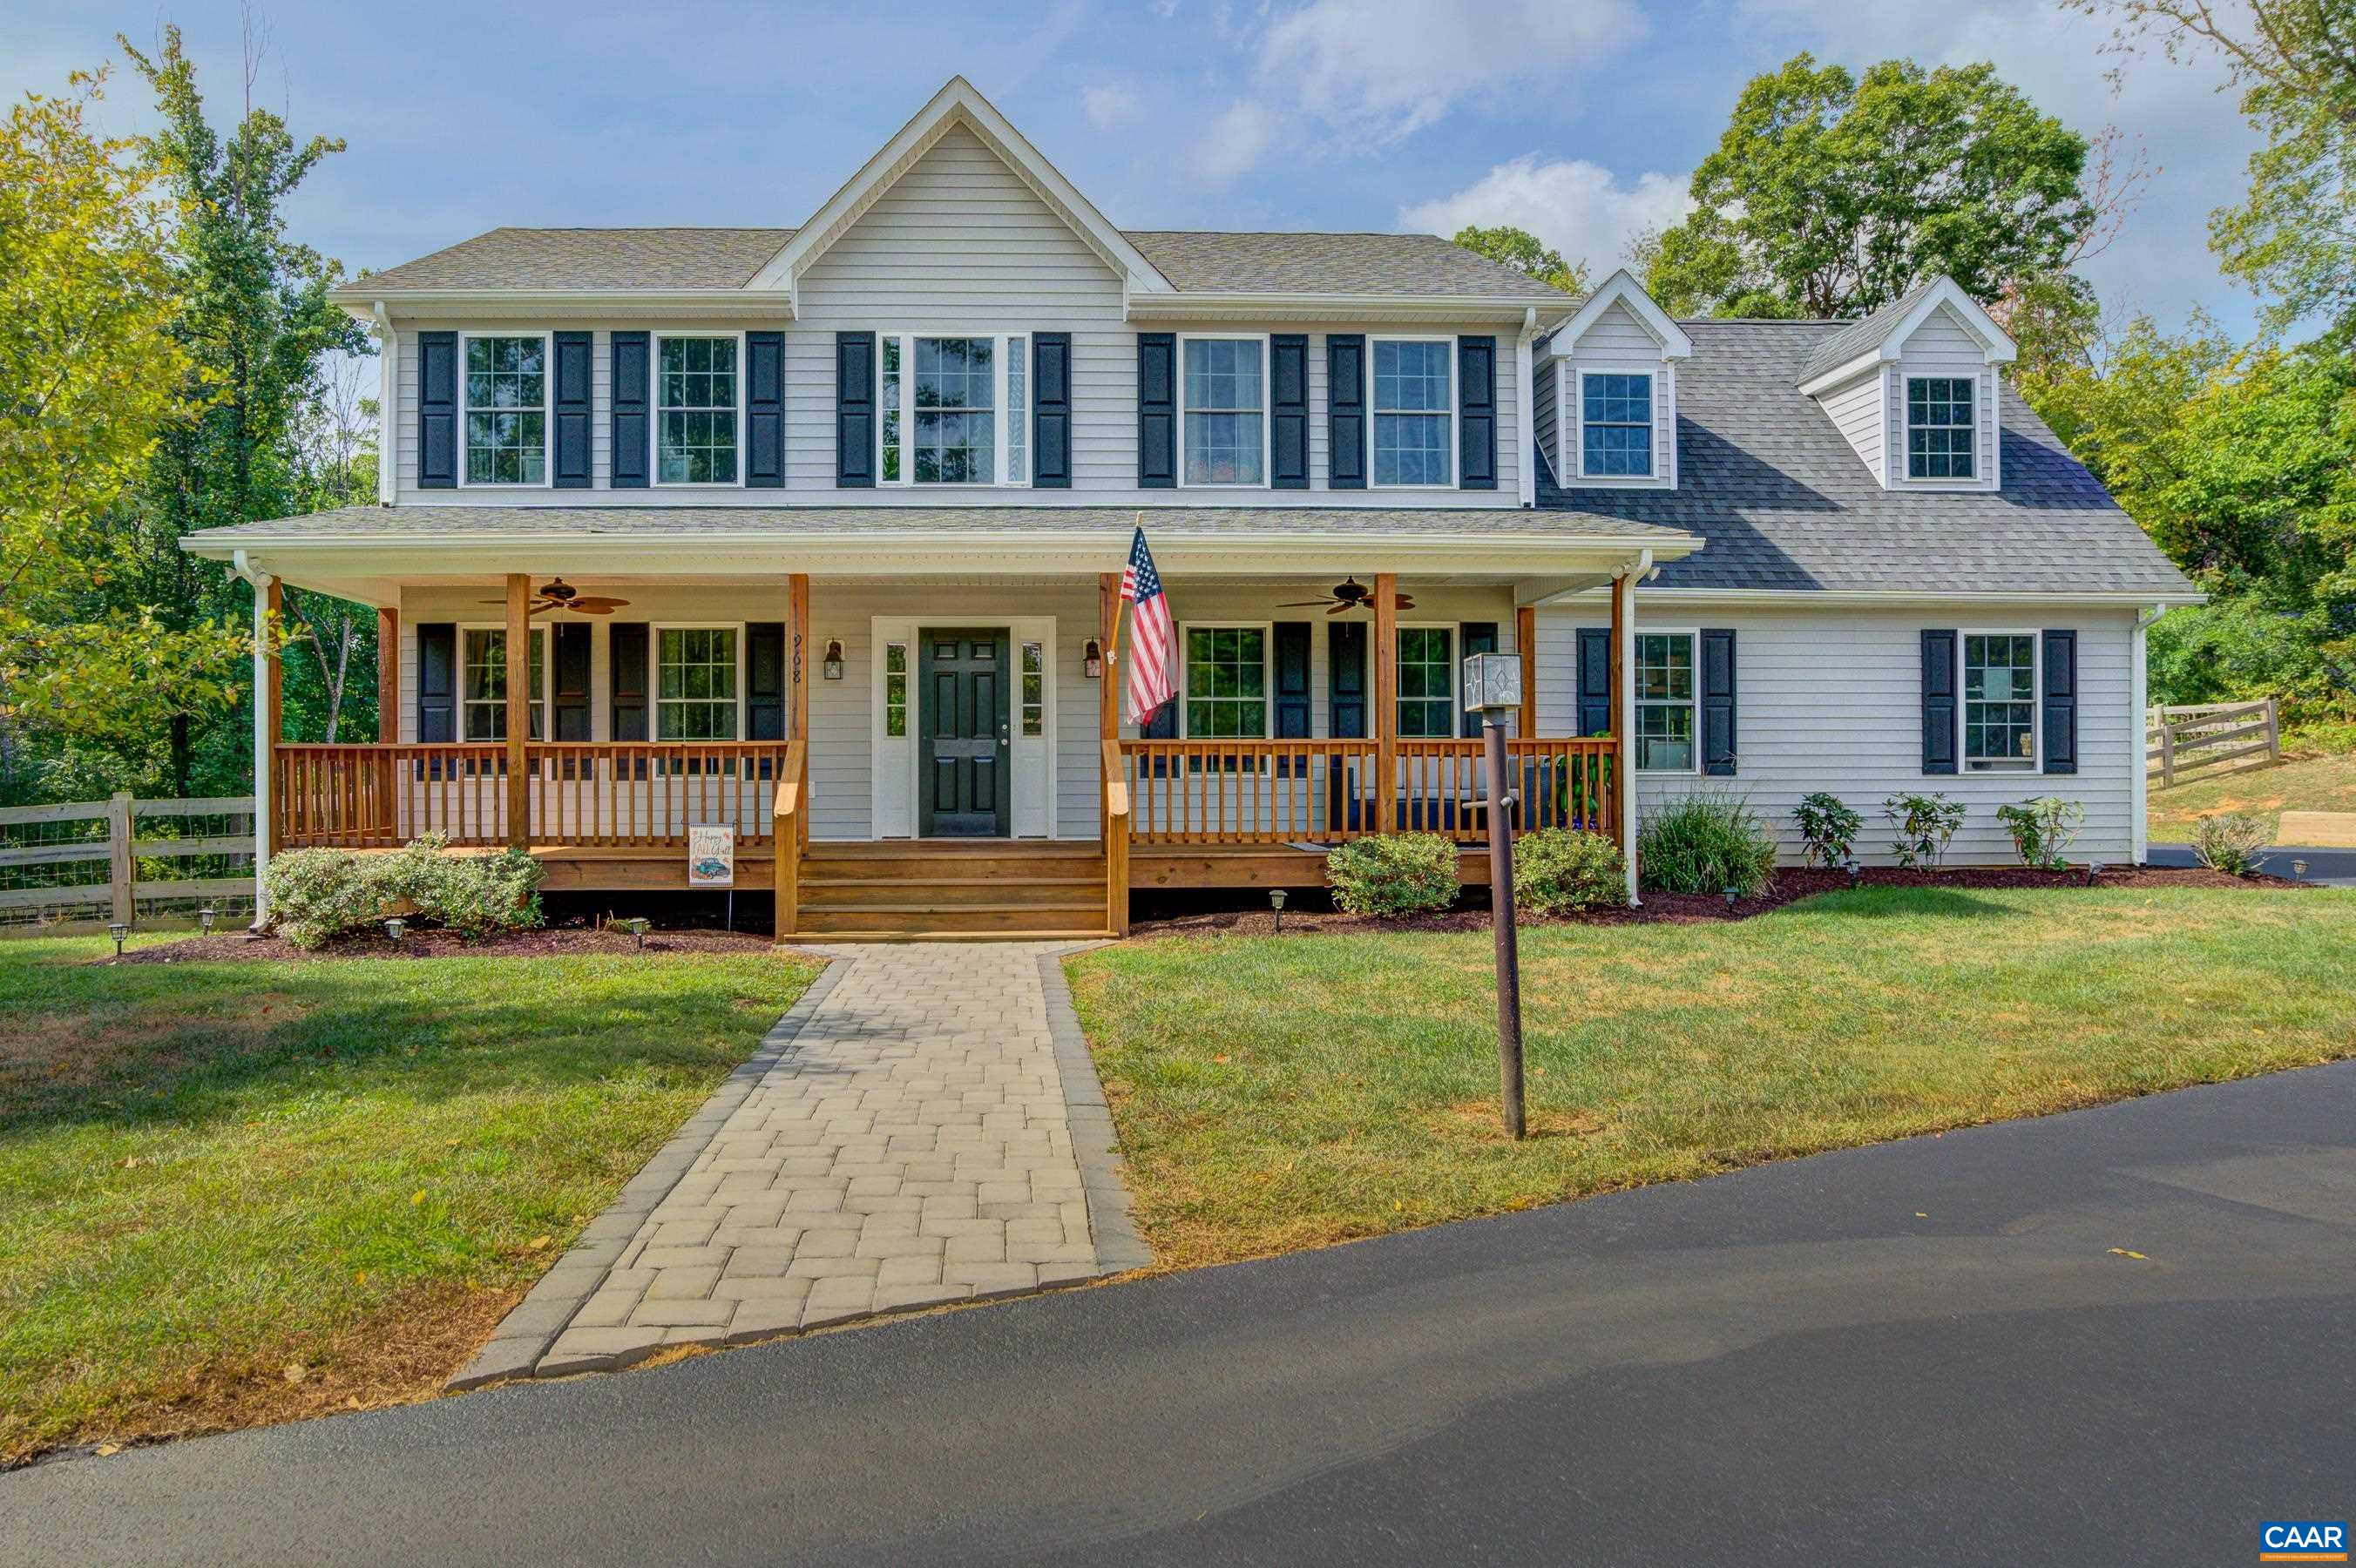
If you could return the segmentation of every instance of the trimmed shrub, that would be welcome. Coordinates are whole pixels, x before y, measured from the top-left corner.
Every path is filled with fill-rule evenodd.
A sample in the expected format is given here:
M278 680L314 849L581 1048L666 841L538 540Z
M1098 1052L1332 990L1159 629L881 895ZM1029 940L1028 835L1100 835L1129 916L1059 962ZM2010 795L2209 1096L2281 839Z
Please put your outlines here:
M1804 844L1804 864L1837 869L1847 863L1853 857L1855 841L1863 826L1862 816L1836 795L1826 793L1813 793L1803 797L1794 810L1794 821Z
M2197 861L2205 868L2236 877L2249 877L2261 869L2266 858L2263 852L2272 836L2263 819L2247 814L2234 813L2200 818L2193 847Z
M276 928L298 947L314 950L337 936L365 931L396 913L472 938L492 931L534 927L542 920L537 891L543 872L529 855L511 848L492 855L453 855L443 837L428 834L392 854L365 855L323 848L292 852L273 859L267 874L268 901Z
M1348 913L1389 917L1426 913L1448 908L1455 901L1460 888L1457 848L1451 840L1435 834L1410 833L1372 836L1353 840L1333 850L1326 859L1327 879L1337 906Z
M1645 886L1677 893L1718 893L1730 887L1752 897L1771 887L1777 849L1774 838L1745 801L1727 794L1696 794L1645 817L1638 840L1639 873Z
M1582 911L1590 906L1622 906L1626 902L1625 861L1615 841L1601 834L1563 828L1546 828L1521 837L1513 846L1516 906L1540 915Z
M2073 842L2085 815L2082 805L2049 795L1997 807L1996 815L2010 835L2017 852L2026 865L2053 872L2066 868L2065 852Z
M1904 793L1887 797L1883 810L1893 829L1892 849L1901 868L1936 869L1965 818L1965 806L1942 793L1922 794Z

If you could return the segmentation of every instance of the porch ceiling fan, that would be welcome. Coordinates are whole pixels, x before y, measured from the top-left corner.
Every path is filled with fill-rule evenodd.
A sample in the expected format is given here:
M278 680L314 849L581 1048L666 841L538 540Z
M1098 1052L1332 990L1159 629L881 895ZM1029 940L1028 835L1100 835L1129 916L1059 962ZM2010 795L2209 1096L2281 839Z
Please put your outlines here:
M580 594L579 591L560 578L554 578L530 599L528 614L534 615L549 611L562 609L590 614L609 614L616 609L627 606L630 602L623 599ZM481 601L487 604L505 604L505 599Z
M1354 576L1333 588L1328 598L1310 601L1289 602L1279 606L1287 608L1328 605L1328 615L1339 614L1355 609L1372 608L1373 590L1356 583ZM1414 600L1406 594L1395 594L1397 609L1403 612L1414 609Z

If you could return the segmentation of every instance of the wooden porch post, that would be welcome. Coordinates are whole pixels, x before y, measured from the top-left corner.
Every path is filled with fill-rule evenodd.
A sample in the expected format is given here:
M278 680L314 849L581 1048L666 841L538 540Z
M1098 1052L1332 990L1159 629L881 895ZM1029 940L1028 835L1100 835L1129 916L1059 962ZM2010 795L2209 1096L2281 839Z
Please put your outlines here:
M529 627L530 576L512 572L506 578L505 656L506 709L506 838L511 848L526 848L530 841L530 783L527 756L530 695Z
M274 771L275 748L284 742L284 668L277 640L283 621L284 593L282 583L273 576L263 592L263 606L269 621L269 643L265 659L265 690L260 720L268 741L266 756ZM281 821L286 803L273 802L267 828L269 847L273 852L284 846Z
M400 616L398 609L380 607L378 612L378 672L379 743L396 744L399 739L401 691L400 674Z
M789 624L788 696L787 737L803 741L798 783L801 788L802 808L796 814L797 825L793 852L798 857L807 848L809 837L809 683L808 653L810 637L809 577L806 572L788 575ZM785 846L776 847L782 855Z
M1520 667L1522 696L1517 716L1517 734L1523 738L1534 737L1538 733L1537 640L1534 606L1521 605L1515 610L1515 644Z
M1100 740L1119 739L1120 682L1114 665L1114 636L1119 613L1121 573L1099 573L1099 613L1098 648L1107 656L1100 680L1099 701L1099 723Z
M1113 843L1114 822L1111 805L1120 720L1120 679L1114 640L1120 611L1121 572L1099 572L1099 619L1098 646L1105 656L1099 682L1099 841L1106 854L1108 927L1117 935L1126 936L1129 925L1129 892L1126 851L1116 854ZM1122 832L1129 831L1125 818Z
M1396 693L1397 689L1397 574L1384 572L1374 575L1375 709L1372 731L1377 742L1376 808L1378 832L1388 833L1398 831L1396 806L1397 777Z

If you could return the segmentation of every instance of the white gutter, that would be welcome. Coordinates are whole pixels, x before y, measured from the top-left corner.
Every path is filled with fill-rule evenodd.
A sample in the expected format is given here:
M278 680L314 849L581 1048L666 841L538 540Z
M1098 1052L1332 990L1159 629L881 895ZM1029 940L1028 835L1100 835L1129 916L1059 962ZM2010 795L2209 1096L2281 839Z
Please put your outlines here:
M266 595L273 578L252 566L245 549L235 549L230 561L233 572L252 586L253 596L253 806L254 931L261 932L267 924L266 882L270 848L271 798L270 786L274 738L269 732L268 673L268 638L270 631Z
M397 429L397 374L398 341L385 301L373 301L370 311L377 328L380 357L380 416L378 480L379 505L389 506L394 502L396 476L395 432Z
M1535 471L1535 389L1533 379L1533 343L1538 328L1537 308L1534 305L1526 307L1515 347L1515 367L1519 389L1518 471L1519 499L1525 507L1536 506Z
M1310 293L1275 291L1194 292L1167 294L1139 294L1128 302L1127 315L1131 321L1173 320L1280 319L1319 321L1419 321L1487 324L1523 315L1537 308L1529 295L1460 296L1378 293Z

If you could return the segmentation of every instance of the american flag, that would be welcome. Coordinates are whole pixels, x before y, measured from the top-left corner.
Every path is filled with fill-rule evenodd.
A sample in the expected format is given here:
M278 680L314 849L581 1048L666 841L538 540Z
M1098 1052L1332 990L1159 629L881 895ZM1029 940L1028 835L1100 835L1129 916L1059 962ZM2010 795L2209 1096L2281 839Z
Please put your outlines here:
M1171 674L1175 635L1169 603L1141 525L1135 531L1130 557L1123 576L1121 598L1134 606L1126 692L1129 720L1141 727L1176 695Z

